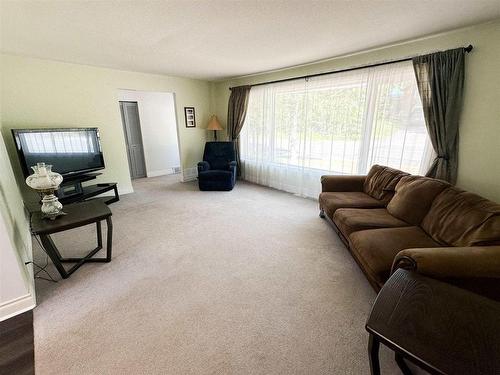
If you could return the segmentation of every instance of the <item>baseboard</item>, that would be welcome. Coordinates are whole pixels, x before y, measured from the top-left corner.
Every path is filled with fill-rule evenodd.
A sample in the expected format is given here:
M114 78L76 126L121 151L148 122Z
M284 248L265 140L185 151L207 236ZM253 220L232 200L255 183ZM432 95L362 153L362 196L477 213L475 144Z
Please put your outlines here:
M36 296L34 274L32 262L33 258L32 251L32 236L29 230L26 230L24 241L22 248L19 252L19 256L18 260L21 262L22 270L22 274L26 288L27 293L26 294L0 304L0 322L25 312L33 309L36 305Z
M31 232L26 233L25 250L26 248L25 254L25 258L23 259L23 263L27 269L25 274L27 278L26 280L28 287L28 292L32 299L35 306L36 306L36 298L35 279L33 261L32 235Z
M182 171L182 182L185 182L192 181L196 180L198 176L198 172L197 167L194 167L190 168L184 168Z
M33 257L32 252L32 235L27 229L24 240L20 246L22 247L18 252L19 257L18 260L22 269L22 276L26 287L27 293L8 301L6 301L0 304L0 322L6 320L30 310L32 310L36 305L36 295L34 273L32 261Z
M122 188L118 187L118 189L119 195L123 195L127 194L134 193L134 191L132 186L126 188ZM110 195L114 195L114 193L112 192L110 192Z
M165 170L148 171L147 173L147 177L156 177L166 175L171 175L173 174L180 173L180 168L176 167L171 167L173 168L163 169Z
M118 187L118 192L120 196L123 195L129 194L134 192L133 187L123 188ZM114 191L109 191L99 195L98 197L107 197L114 196Z
M28 294L6 302L0 305L0 321L3 321L17 315L32 309L36 306L35 297L31 294Z

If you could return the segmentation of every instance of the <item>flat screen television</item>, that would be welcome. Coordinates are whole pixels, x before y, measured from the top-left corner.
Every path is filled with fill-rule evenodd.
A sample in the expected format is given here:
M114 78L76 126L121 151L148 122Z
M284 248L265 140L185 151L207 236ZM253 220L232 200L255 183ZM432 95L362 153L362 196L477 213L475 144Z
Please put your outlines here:
M26 177L32 173L31 167L40 162L53 165L52 170L59 173L65 177L71 177L105 168L98 128L62 128L60 129L12 129L12 132L23 171Z

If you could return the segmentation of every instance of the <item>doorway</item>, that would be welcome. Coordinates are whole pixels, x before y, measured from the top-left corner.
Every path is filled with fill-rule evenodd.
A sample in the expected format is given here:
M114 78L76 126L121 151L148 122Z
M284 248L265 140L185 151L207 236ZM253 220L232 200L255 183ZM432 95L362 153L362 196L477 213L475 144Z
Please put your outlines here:
M134 179L146 177L146 167L144 154L144 150L141 131L138 107L138 102L120 101L120 108L126 143L128 161L131 179Z
M180 147L175 102L175 94L171 92L160 92L119 89L118 94L122 116L124 132L124 139L128 138L127 132L126 113L140 125L136 133L141 141L137 149L130 148L130 153L140 151L139 156L142 160L138 165L143 171L139 176L151 178L167 175L175 175L180 181L181 173ZM137 160L131 155L129 159L132 178L139 178L131 170L136 167ZM129 150L128 143L133 144L127 141L127 155Z

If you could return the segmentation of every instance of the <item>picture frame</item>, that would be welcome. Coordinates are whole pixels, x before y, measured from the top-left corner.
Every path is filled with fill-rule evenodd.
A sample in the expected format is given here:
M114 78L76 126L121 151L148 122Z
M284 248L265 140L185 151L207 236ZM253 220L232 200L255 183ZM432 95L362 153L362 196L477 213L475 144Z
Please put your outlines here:
M195 108L193 107L184 107L185 117L185 124L187 128L192 128L196 127L195 112Z

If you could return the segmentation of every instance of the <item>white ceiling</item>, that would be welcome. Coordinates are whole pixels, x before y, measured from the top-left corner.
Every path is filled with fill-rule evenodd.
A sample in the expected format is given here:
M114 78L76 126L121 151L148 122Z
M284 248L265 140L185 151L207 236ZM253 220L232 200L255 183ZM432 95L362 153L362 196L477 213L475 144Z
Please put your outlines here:
M326 1L292 0L261 1L253 0L231 1L227 0L115 1L1 1L1 51L9 53L100 66L213 80L271 70L310 62L478 23L500 17L500 0L387 0L383 1L337 0Z

